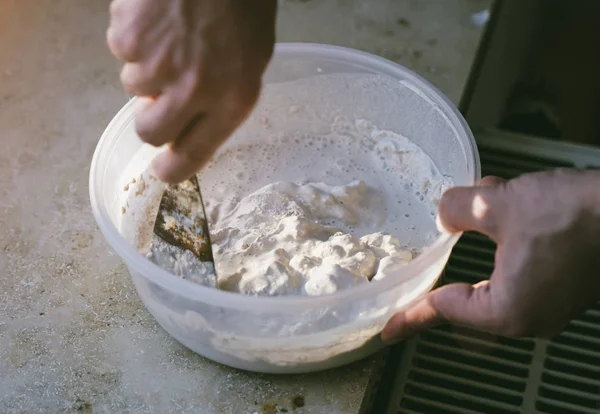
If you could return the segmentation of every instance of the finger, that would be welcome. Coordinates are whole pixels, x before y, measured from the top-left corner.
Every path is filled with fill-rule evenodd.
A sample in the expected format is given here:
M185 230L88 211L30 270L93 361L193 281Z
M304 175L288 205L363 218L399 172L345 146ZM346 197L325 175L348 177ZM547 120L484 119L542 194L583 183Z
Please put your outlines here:
M182 101L177 99L175 94L166 92L155 98L140 97L136 109L136 116L135 123L137 133L144 142L156 146L160 146L176 140L193 117L191 104L186 106Z
M161 181L174 184L187 179L203 167L218 148L241 122L227 123L222 120L214 112L197 120L196 124L187 128L189 132L168 149L156 157L151 166L152 171Z
M251 88L233 94L231 98L226 98L209 113L196 120L195 124L186 128L186 134L175 142L169 149L158 156L154 161L152 165L153 172L163 181L169 183L176 183L188 178L199 170L210 158L218 148L248 116L257 100L260 88Z
M148 53L155 53L157 47L169 40L164 36L170 20L163 17L167 14L168 2L153 2L150 6L146 0L114 0L110 6L110 24L106 34L107 42L111 51L118 59L128 62L135 62L143 60Z
M141 96L158 96L167 83L167 79L161 77L154 71L148 68L146 64L134 63L126 63L123 68L120 75L121 81L125 90L132 95Z
M462 284L453 284L442 287L432 292L405 311L394 315L388 322L382 332L382 340L387 343L394 343L446 322L453 324L462 325L492 331L498 329L494 312L489 281L484 281L476 285Z
M106 40L111 51L119 60L126 61L137 61L140 57L141 49L139 39L139 31L135 29L133 23L139 10L138 3L134 4L131 0L113 0L110 5L110 24L106 34Z
M490 186L488 182L485 186L475 187L454 187L446 191L441 198L438 210L438 227L447 232L454 233L465 231L477 231L487 235L498 242L498 227L501 222L505 204L503 197L503 186Z
M127 39L120 35L118 31L114 26L110 26L107 30L106 35L106 40L110 50L113 55L118 59L122 61L134 61L138 58L139 54L137 48L134 44L132 39Z

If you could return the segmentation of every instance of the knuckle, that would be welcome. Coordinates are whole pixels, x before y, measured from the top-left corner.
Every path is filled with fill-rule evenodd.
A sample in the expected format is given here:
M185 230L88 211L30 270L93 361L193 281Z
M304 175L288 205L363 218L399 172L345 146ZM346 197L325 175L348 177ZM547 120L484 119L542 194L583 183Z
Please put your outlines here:
M121 82L123 87L124 91L133 96L138 95L137 89L138 91L138 89L134 83L122 80Z
M121 5L119 0L112 0L109 6L109 13L111 20L113 20L119 18Z
M115 18L120 16L123 5L123 2L120 0L112 0L109 6L109 11L111 18Z
M135 77L128 65L127 63L123 68L120 73L120 80L124 88L129 92L135 83Z
M117 31L116 29L110 29L107 34L107 41L112 52L118 57L123 60L133 60L139 55L140 49L140 41L139 36L136 30Z
M150 124L149 124L142 119L136 119L135 126L136 132L142 141L151 145L159 146L155 141L153 131Z
M157 73L153 71L153 68L145 64L140 64L126 63L120 73L120 80L125 90L135 95L138 95L138 91L146 89L149 85L153 85L160 80ZM143 91L142 94L146 94Z
M110 49L113 54L116 54L115 45L116 30L112 24L107 30L106 33L106 41Z

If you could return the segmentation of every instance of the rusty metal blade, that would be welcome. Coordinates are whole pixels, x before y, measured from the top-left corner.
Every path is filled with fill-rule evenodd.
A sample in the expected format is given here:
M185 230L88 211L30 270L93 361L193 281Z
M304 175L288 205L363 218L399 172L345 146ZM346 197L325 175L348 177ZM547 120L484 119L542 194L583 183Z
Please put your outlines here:
M154 227L150 259L161 267L185 279L189 279L205 285L216 286L216 275L208 225L199 185L196 176L177 185L168 185L163 193Z

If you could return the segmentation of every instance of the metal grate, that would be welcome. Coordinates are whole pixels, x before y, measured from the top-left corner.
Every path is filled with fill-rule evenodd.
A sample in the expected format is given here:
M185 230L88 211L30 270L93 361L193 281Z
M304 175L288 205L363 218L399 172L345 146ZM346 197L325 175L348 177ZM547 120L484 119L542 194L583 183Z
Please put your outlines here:
M402 353L398 360L387 413L464 414L482 413L491 414L530 413L565 414L600 414L600 304L568 326L566 330L552 341L505 338L468 329L445 326L428 331L402 345ZM579 167L598 168L600 164L600 149L583 147L494 131L486 131L477 137L484 174L509 178L528 172L558 167ZM475 283L488 277L493 269L495 246L491 240L479 234L466 233L455 248L446 268L443 283L462 282Z
M600 304L580 318L570 323L566 330L547 345L539 389L535 408L540 413L600 413Z

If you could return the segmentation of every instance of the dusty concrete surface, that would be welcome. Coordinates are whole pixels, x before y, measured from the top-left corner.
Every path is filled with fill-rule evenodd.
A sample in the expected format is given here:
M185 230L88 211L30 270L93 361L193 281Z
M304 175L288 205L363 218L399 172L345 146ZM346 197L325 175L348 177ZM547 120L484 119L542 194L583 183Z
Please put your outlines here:
M111 252L96 227L89 207L87 183L91 156L102 130L127 99L118 82L118 65L104 45L108 0L1 0L0 9L0 225L0 412L139 412L274 413L281 408L291 410L294 397L302 396L306 404L297 413L357 413L373 367L372 359L328 373L305 376L277 377L246 374L214 364L184 349L160 329L142 305L119 258ZM425 75L457 102L465 81L480 31L471 25L470 15L488 4L482 0L383 0L364 2L357 0L282 0L278 33L281 41L317 41L356 47L399 61Z
M277 33L279 41L302 41L334 44L358 49L379 55L408 67L428 79L454 102L458 103L467 78L482 31L472 23L472 15L489 7L492 0L280 0L280 16Z

